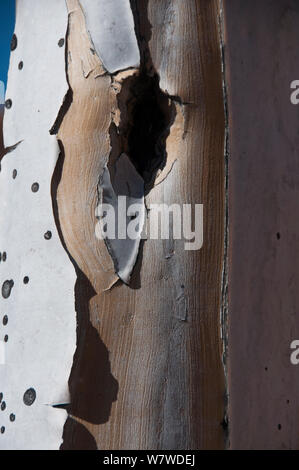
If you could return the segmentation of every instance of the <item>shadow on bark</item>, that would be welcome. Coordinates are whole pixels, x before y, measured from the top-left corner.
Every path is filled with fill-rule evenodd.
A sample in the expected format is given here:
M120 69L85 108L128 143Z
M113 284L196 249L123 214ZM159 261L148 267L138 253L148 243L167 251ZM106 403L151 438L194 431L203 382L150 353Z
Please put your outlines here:
M112 403L117 400L118 387L118 383L111 373L109 357L109 353L98 332L92 325L89 318L89 301L96 294L89 281L85 275L76 267L77 275L77 280L75 288L75 306L78 320L77 331L77 348L74 358L74 362L69 381L69 385L71 397L70 413L75 416L94 424L102 424L108 421L110 415Z
M96 294L89 280L79 268L66 247L59 221L59 214L57 200L57 192L62 173L64 158L64 149L60 141L60 153L52 179L51 186L51 192L54 218L61 242L76 270L77 278L75 289L75 307L77 315L77 347L69 380L71 403L63 407L72 415L94 424L102 424L108 421L110 416L112 403L117 400L118 383L112 374L109 358L109 352L90 320L89 305L90 299ZM72 444L83 449L88 440L85 433L80 430L78 424L71 423L69 418L65 425L62 449L73 449Z
M94 438L90 432L86 428L86 427L77 421L69 417L68 418L64 427L63 439L63 443L60 448L60 450L98 450L96 442Z

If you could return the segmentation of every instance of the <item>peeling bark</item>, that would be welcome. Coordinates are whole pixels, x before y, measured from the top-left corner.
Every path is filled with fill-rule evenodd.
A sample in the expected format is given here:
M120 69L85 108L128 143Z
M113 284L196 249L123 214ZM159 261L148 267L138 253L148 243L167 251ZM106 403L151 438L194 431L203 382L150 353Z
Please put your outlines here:
M1 296L0 300L1 318L1 341L5 357L1 357L0 374L1 426L0 449L58 449L62 440L62 434L67 415L66 410L53 408L57 403L69 403L68 379L75 349L75 323L74 296L75 272L62 246L55 226L50 189L52 176L59 153L56 137L48 133L55 120L67 89L65 74L64 48L57 44L65 36L67 27L67 11L64 3L59 0L48 0L17 2L15 33L10 61L4 121L4 148L1 153L0 194L0 270ZM44 36L47 41L47 48L44 47ZM21 60L24 67L19 67Z
M38 266L39 283L48 282L47 297L37 308L34 325L44 320L57 352L50 361L43 359L44 372L53 380L52 366L59 370L53 393L43 392L52 406L47 409L40 405L40 391L31 383L24 389L23 402L37 420L41 417L53 433L42 445L48 448L58 448L67 408L69 416L64 428L63 448L140 449L204 449L225 447L223 427L225 393L220 326L221 282L224 241L224 127L217 1L143 0L83 1L73 0L51 2L29 0L37 19L35 28L48 26L47 37L55 43L55 54L36 51L41 62L37 75L27 68L33 39L23 26L21 35L16 28L16 47L13 51L7 98L12 101L5 118L5 146L10 147L22 141L12 154L4 156L5 193L0 194L0 203L11 197L23 199L29 186L31 198L44 194L43 203L28 215L28 225L18 224L24 214L4 214L10 224L3 229L13 238L24 229L27 240L33 217L32 233L41 229L41 221L47 220L42 239L43 244L55 242L55 252L38 250L38 257L29 276L29 286ZM102 202L114 200L117 194L125 194L128 199L142 201L147 208L152 203L205 204L204 247L199 251L184 251L184 240L152 240L118 243L98 239L95 234ZM27 297L14 298L19 291L19 279L23 275L22 293L27 285L26 258L17 253L20 259L12 258L19 271L15 274L10 264L3 272L7 302L13 297L17 309ZM24 72L33 75L32 92L23 96L15 74ZM77 321L77 345L69 381L70 401L66 385L74 346L73 283ZM23 172L25 186L15 194L11 185ZM63 325L59 332L52 326L51 307ZM26 255L33 256L36 245L30 241ZM20 13L20 1L16 14L25 21L29 11ZM43 425L39 421L32 424L36 434ZM27 171L23 155L32 155ZM101 30L97 24L99 17L107 21ZM33 441L28 438L23 447L29 449ZM53 71L53 82L49 88L49 71ZM116 36L114 21L122 27ZM41 343L45 337L43 332L36 336ZM15 71L21 60L25 66ZM51 265L51 274L43 268ZM46 340L43 352L50 348ZM28 55L20 48L23 42ZM42 446L37 438L34 447ZM33 207L31 199L25 207ZM35 305L31 296L29 306Z
M67 75L70 88L72 92L72 101L58 131L58 138L61 144L63 155L63 161L62 172L57 194L58 216L62 234L68 251L79 267L83 271L97 291L105 290L115 283L118 279L114 269L114 265L103 240L99 240L94 236L97 223L96 214L96 209L98 201L97 190L99 180L108 161L110 150L109 130L111 122L111 112L117 107L115 91L112 89L110 76L106 74L101 62L92 50L91 43L85 25L85 19L81 6L77 0L68 0L69 21L67 43Z
M81 324L79 342L70 382L72 393L71 414L84 425L95 438L100 449L168 449L223 448L226 442L223 427L225 395L220 326L221 282L224 241L224 122L220 49L218 25L218 1L158 2L151 0L131 3L141 60L139 69L133 66L123 73L109 75L100 60L91 50L82 13L75 1L69 0L68 76L73 95L73 101L62 122L58 135L64 149L64 160L57 201L60 225L69 252L85 275L80 285L93 285L87 300L83 302L84 291L77 292L77 313L87 319L85 325ZM97 185L107 168L113 185L117 160L124 152L145 182L146 203L203 203L206 211L204 246L199 252L185 252L182 240L148 240L140 246L139 255L129 285L118 283L108 289L115 281L115 267L105 245L93 237ZM140 137L149 124L158 125L156 134L149 135L149 144L160 142L160 153L148 152ZM101 351L101 367L86 371L87 358L92 357L92 352ZM72 429L65 430L65 444L72 442ZM87 387L92 377L96 384L93 390ZM155 108L148 112L147 102Z

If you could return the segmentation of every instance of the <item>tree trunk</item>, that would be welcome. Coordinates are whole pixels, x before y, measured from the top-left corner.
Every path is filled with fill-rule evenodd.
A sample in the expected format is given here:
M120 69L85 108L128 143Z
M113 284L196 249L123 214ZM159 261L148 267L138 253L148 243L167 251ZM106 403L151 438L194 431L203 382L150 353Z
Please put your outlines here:
M43 406L70 403L67 408L69 416L64 429L64 448L135 449L220 449L225 447L225 384L220 317L222 298L225 222L224 118L218 0L110 0L26 1L17 0L16 45L12 52L10 66L4 127L5 148L14 147L2 160L1 225L1 240L11 262L2 266L2 280L14 281L11 298L1 300L16 323L7 347L17 352L18 358L15 363L8 352L1 383L5 383L4 394L18 418L15 423L8 423L4 439L6 448L59 448L66 410ZM203 247L199 250L185 250L185 239L150 239L116 243L97 238L98 211L106 196L126 183L147 209L152 204L203 205ZM37 392L33 406L19 405L20 394L32 388ZM24 381L15 386L13 379L24 365ZM72 356L75 350L75 326L77 314L77 344L72 366ZM32 436L21 436L24 425ZM27 28L28 16L33 19L32 28ZM27 274L30 280L28 287L22 283ZM48 437L38 435L43 426ZM69 375L70 398L66 393ZM18 185L12 176L16 168ZM170 234L174 229L175 221L171 221ZM26 243L20 245L19 234Z

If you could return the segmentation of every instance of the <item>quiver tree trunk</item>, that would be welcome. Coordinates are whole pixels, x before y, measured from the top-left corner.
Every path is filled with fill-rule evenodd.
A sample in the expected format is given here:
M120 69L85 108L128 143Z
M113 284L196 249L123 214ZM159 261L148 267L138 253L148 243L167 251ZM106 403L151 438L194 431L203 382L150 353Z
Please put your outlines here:
M224 448L225 442L225 386L220 318L223 278L225 210L224 185L224 116L218 4L217 0L130 0L86 0L18 1L17 5L15 41L11 56L4 126L4 146L11 149L1 161L1 249L7 251L7 261L1 265L1 278L11 292L0 301L8 317L9 340L6 344L6 363L0 371L4 397L10 410L17 416L15 423L7 421L2 445L8 448L59 448L65 424L63 448L133 449L191 449ZM128 185L129 197L136 194L146 209L151 204L204 204L203 247L199 250L186 250L184 239L150 239L119 244L99 239L96 235L98 207L108 195ZM29 405L22 398L26 390L36 399Z

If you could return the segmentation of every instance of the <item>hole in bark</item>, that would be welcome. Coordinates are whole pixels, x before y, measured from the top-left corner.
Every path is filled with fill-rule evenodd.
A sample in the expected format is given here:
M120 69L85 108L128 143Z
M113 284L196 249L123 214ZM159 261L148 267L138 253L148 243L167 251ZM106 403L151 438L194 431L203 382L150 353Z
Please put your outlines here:
M7 256L6 252L3 252L2 257L2 261L5 262L7 258Z
M50 240L52 238L52 234L51 231L47 231L44 235L44 237L46 240Z
M14 33L11 40L10 48L12 52L13 51L17 48L17 37Z
M4 315L2 322L5 327L8 323L8 316L6 315Z
M118 129L113 122L110 129L111 147L111 152L108 165L112 181L114 176L113 164L123 152L127 154L137 171L143 178L145 185L145 196L153 186L158 171L163 169L166 163L166 141L171 126L175 120L176 110L175 104L171 98L159 88L159 77L153 65L149 44L151 36L151 26L147 14L147 1L141 2L130 0L134 21L136 36L140 53L140 67L139 72L123 81L120 93L118 95L118 105L120 112L120 123Z
M4 400L1 404L1 409L3 412L6 408L6 403Z
M160 79L152 61L149 43L151 36L151 25L148 19L148 1L140 2L136 0L130 0L131 7L134 19L134 27L140 53L140 66L138 70L130 71L131 75L115 74L111 75L111 88L115 91L120 90L117 96L118 112L113 114L110 129L110 136L111 150L107 164L110 180L115 194L125 193L127 197L132 197L142 200L150 191L154 185L157 175L166 165L167 156L166 141L176 117L176 101L181 102L179 97L171 97L160 89ZM115 247L106 236L105 243L114 263L115 270L119 276L120 270L121 251L115 244ZM132 165L123 166L123 171L118 171L117 163L122 163L121 158L129 158ZM125 269L134 275L136 268L126 264ZM136 261L136 249L140 250L141 244L131 247ZM102 199L104 203L109 201L103 190ZM138 270L143 262L139 256ZM124 267L126 261L125 256L122 262ZM136 171L142 178L137 178ZM118 276L125 282L124 277ZM126 280L130 279L127 273ZM132 168L133 164L136 172ZM135 190L136 195L132 195ZM100 187L102 182L100 178Z
M10 109L12 106L12 100L10 99L8 99L5 101L5 105L6 109Z
M14 169L12 174L12 178L15 179L17 175L17 171L18 170Z
M36 182L32 184L31 188L32 192L36 193L37 191L38 193L39 188L39 184Z
M25 405L30 406L33 404L36 398L36 391L32 388L30 388L26 390L23 396L23 401Z
M27 276L25 276L23 280L24 285L25 284L28 284L29 282L29 277Z
M157 74L152 77L147 75L144 71L133 81L131 89L132 95L132 100L128 103L129 121L127 148L128 155L138 172L144 180L146 189L151 186L158 170L164 168L166 161L166 140L175 112L174 104L170 102L169 98L159 89L159 78Z
M6 342L7 344L8 340L8 335L5 335L4 338L4 342Z
M3 425L1 428L1 434L4 434L5 430L5 428Z
M6 299L10 296L12 288L13 288L14 284L13 280L7 280L3 283L2 288L2 295L4 299Z
M14 422L15 420L15 415L12 413L11 413L9 418L11 422Z
M18 65L18 69L21 70L23 69L23 61L20 61Z
M151 189L158 170L162 170L166 163L166 140L175 116L175 108L174 104L170 102L169 97L162 92L159 87L159 80L158 75L148 76L144 71L139 74L124 80L121 91L118 96L118 103L121 114L121 120L118 129L113 122L110 130L111 144L112 150L109 161L109 170L113 180L113 164L122 152L126 153L138 172L144 180L146 193Z

